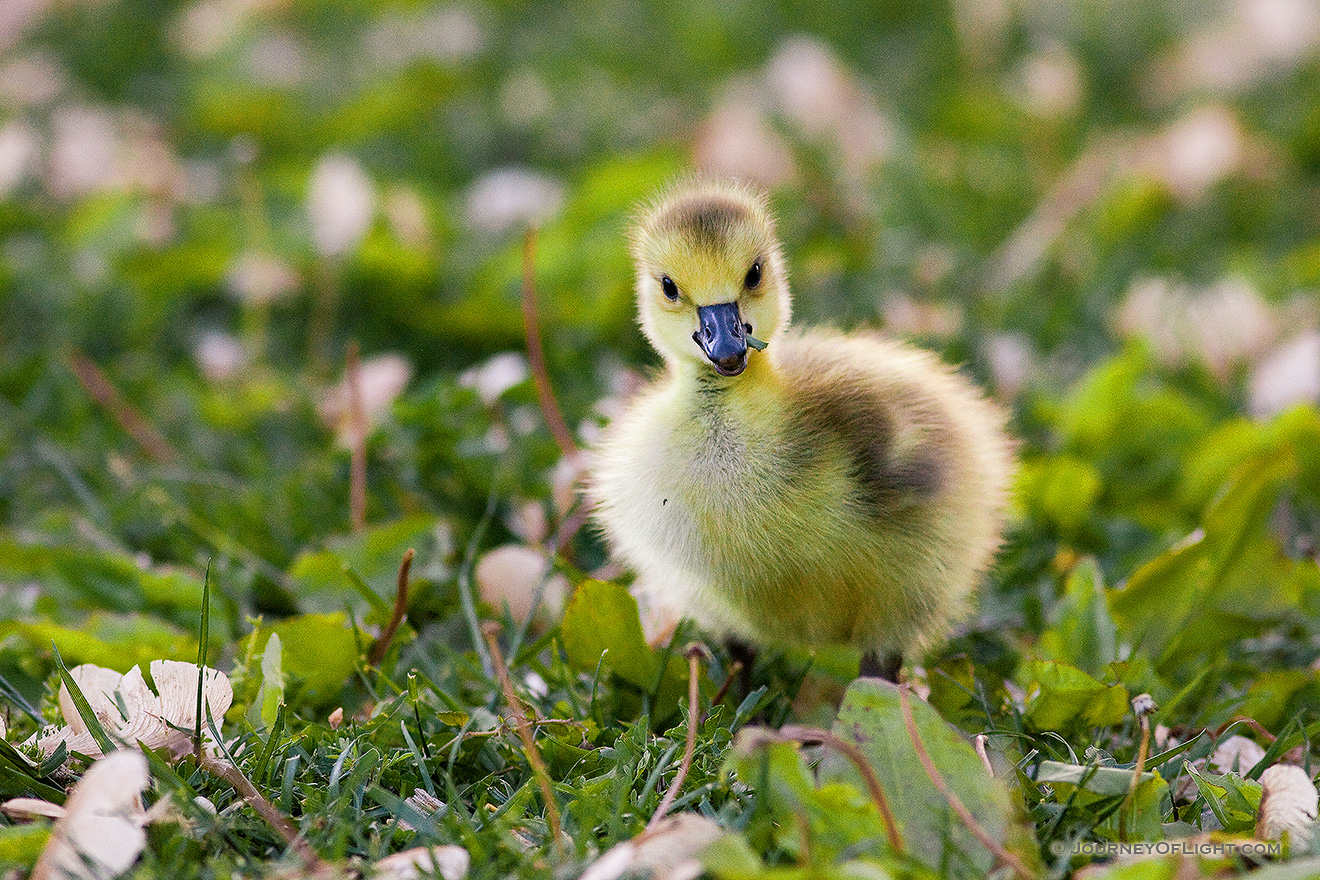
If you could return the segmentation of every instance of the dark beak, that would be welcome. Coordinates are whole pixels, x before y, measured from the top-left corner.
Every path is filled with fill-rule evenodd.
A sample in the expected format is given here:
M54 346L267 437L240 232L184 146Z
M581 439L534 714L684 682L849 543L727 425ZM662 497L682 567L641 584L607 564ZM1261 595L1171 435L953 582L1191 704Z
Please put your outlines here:
M745 369L747 360L747 337L736 302L697 307L699 327L693 337L721 376L736 376Z

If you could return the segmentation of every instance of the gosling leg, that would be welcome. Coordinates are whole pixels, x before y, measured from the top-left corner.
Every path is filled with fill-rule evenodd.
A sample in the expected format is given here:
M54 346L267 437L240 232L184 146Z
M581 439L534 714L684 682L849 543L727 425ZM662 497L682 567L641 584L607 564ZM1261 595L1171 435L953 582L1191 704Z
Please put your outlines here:
M749 644L736 639L728 639L725 644L732 660L740 664L740 670L738 676L738 684L743 697L750 693L752 680L752 669L758 653L756 648Z
M859 677L877 677L897 684L903 661L901 652L889 652L882 655L876 651L868 651L863 653L859 666Z

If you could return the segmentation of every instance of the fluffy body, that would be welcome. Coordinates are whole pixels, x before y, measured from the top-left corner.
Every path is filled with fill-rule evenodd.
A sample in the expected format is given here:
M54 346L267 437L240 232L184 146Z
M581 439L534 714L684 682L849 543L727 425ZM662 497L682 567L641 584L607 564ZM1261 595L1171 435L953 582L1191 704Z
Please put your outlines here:
M666 369L610 427L597 452L591 483L596 518L616 554L638 573L637 587L651 602L696 618L708 628L761 645L849 644L867 651L900 652L929 647L961 613L999 544L1012 457L1001 413L968 382L927 352L873 335L785 331L790 305L782 258L763 196L733 184L689 183L651 207L634 236L641 327L666 360ZM733 376L718 374L692 337L699 306L730 302L767 346ZM678 302L663 291L678 288Z

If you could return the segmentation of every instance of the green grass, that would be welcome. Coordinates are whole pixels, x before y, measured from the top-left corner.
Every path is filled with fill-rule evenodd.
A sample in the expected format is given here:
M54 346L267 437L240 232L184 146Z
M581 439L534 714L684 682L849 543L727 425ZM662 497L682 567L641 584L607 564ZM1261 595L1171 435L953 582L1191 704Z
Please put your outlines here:
M645 828L678 771L687 734L685 628L667 650L647 648L622 576L597 581L607 553L591 527L554 538L575 515L529 378L484 399L463 372L524 344L520 300L521 222L483 228L472 186L495 168L534 168L559 196L540 224L536 277L548 371L569 424L589 437L625 368L655 365L634 325L625 229L635 205L684 169L732 84L763 88L763 124L796 170L772 189L802 323L884 327L942 352L1010 407L1022 459L1010 536L972 617L910 672L929 700L912 706L919 737L947 782L994 838L1040 877L1066 877L1120 842L1168 843L1192 834L1251 837L1265 768L1282 760L1310 768L1320 727L1320 568L1320 415L1314 401L1253 417L1266 353L1318 324L1320 167L1315 136L1320 57L1275 58L1232 87L1177 83L1185 47L1240 26L1213 9L1112 0L1071 5L1015 4L998 24L968 19L968 4L719 5L509 3L456 8L386 0L342 7L308 0L239 16L199 43L200 5L140 2L63 5L38 13L0 60L0 145L36 156L0 186L0 549L0 796L62 800L87 765L78 755L41 758L18 744L59 715L60 662L126 669L160 659L206 662L231 676L236 698L221 727L227 756L320 859L346 871L415 845L459 844L472 856L471 877L568 877ZM894 693L847 686L857 658L845 652L767 654L713 706L733 659L708 639L694 760L672 809L706 815L728 834L703 859L712 877L984 877L993 862L924 773ZM148 803L170 802L132 875L178 879L300 871L303 855L211 770L152 754ZM766 65L788 63L795 36L809 35L859 96L842 129L877 111L891 134L889 151L850 161L832 134L811 131L773 94ZM576 597L563 616L528 628L479 596L472 569L490 548L527 541L530 509ZM365 528L352 522L350 454L325 408L355 341L366 359L397 352L411 368L404 389L373 415L365 443ZM314 172L329 155L349 156L372 185L372 211L342 253L320 250L306 201ZM841 754L757 734L786 725L827 727L860 747L903 825L904 852L894 851L861 773ZM546 798L480 632L491 620L532 727L564 834L553 840ZM0 816L0 870L20 877L34 865L51 827ZM1170 171L1179 131L1227 139L1229 162ZM391 613L400 560L415 549L404 621L378 664L366 662ZM1220 775L1207 759L1233 733L1253 737L1267 758ZM1135 290L1155 280L1174 292L1160 315L1130 322ZM83 184L55 154L91 156L111 141L108 165ZM1256 862L1220 849L1199 855L1201 872L1246 873ZM1307 876L1306 846L1296 844L1260 877ZM1263 337L1219 358L1214 347L1263 316ZM1145 732L1131 699L1152 696L1144 775L1132 784ZM1163 859L1105 876L1171 877ZM994 782L968 743L984 733ZM408 799L420 790L444 804L435 812ZM1251 59L1241 35L1224 61Z

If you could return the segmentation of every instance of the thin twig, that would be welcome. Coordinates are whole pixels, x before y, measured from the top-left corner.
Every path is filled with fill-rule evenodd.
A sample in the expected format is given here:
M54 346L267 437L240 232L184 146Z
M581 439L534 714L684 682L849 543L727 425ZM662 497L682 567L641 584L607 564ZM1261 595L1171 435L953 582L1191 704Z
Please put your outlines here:
M411 565L415 556L415 549L409 548L403 555L397 578L396 594L391 616L386 626L374 643L368 658L368 664L374 667L381 663L406 613L409 591L409 574Z
M1032 273L1053 245L1061 238L1071 220L1095 200L1116 171L1131 161L1134 150L1130 142L1122 138L1106 140L1085 151L1057 181L1031 214L998 249L991 259L988 275L991 290L1004 291Z
M239 794L286 842L292 851L299 856L309 870L320 874L326 867L318 855L301 835L291 819L276 808L261 794L241 770L229 761L209 757L202 761L202 768L227 781Z
M482 633L488 646L506 702L514 719L516 732L523 744L525 753L540 787L546 808L547 822L557 850L564 855L564 846L561 836L561 820L558 806L554 796L549 773L533 737L531 728L520 700L514 690L506 663L498 642L499 624L493 621L486 621L482 627Z
M949 787L929 756L916 725L909 696L910 686L906 683L898 686L901 709L905 726L915 752L930 782L944 797L957 816L969 830L1000 862L1009 866L1017 875L1025 880L1034 880L1035 876L1016 855L1006 849L979 824L959 798Z
M700 660L710 652L704 645L694 643L687 648L686 654L689 662L688 725L684 754L678 772L664 796L659 806L647 825L647 831L655 829L671 807L691 767L695 752L697 732L700 721L698 716L699 702L699 684Z
M536 230L530 227L524 237L522 257L522 305L529 367L533 377L539 405L549 430L564 455L572 457L579 452L560 410L552 388L546 366L539 328L537 312L535 278Z
M1214 730L1214 737L1220 737L1235 724L1244 724L1259 734L1272 745L1278 738L1255 719L1238 714Z
M79 382L89 395L112 416L122 429L132 437L146 453L158 462L173 463L178 457L162 434L134 407L123 396L98 366L81 352L72 351L68 358L70 368Z
M1144 770L1144 766L1149 755L1150 733L1149 715L1155 706L1148 695L1143 694L1131 701L1140 721L1141 735L1137 759L1127 793L1120 809L1119 818L1119 833L1120 841L1126 841L1128 820L1134 807L1136 795Z
M730 665L726 673L726 677L724 682L718 690L711 702L712 707L721 704L729 691L732 684L743 670L744 666L743 661L739 660L734 660Z
M366 528L366 440L368 428L362 400L360 353L358 342L354 339L348 347L345 381L347 390L350 452L350 511L352 527L355 533L361 533Z
M814 728L796 725L786 725L778 732L785 737L806 744L818 742L842 754L854 764L862 777L870 795L884 821L891 849L900 854L904 852L905 846L898 828L898 824L879 781L865 756L857 746L822 728Z

